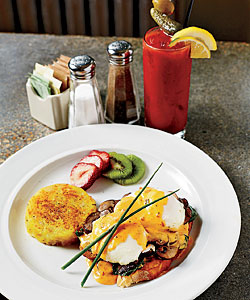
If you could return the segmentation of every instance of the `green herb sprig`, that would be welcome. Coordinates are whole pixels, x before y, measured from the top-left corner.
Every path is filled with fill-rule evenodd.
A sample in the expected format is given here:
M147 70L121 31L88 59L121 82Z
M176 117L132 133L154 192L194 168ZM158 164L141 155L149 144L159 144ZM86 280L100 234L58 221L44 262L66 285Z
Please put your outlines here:
M191 206L189 205L190 208L192 213L191 217L189 221L190 222L194 221L194 220L198 215L197 211Z
M113 226L110 234L104 243L102 247L96 257L92 263L92 264L88 270L81 283L82 288L83 287L91 272L95 265L98 261L105 248L110 240L114 234L119 225L124 222L130 217L133 215L134 215L143 209L165 198L169 196L170 196L178 191L179 191L179 189L167 195L157 199L152 202L145 205L135 211L128 216L122 219L122 216L120 219L116 224L116 225ZM132 204L125 212L123 215L129 210L136 200L136 197L131 204ZM86 252L87 250L83 251ZM85 250L87 248L86 246Z
M113 226L103 233L92 242L88 245L82 250L78 253L69 261L63 266L62 265L61 269L64 270L68 267L86 252L109 233L111 232L114 226L113 224ZM176 190L168 194L149 203L139 208L127 216L123 219L122 223L129 219L132 216L136 214L147 207L152 205L166 198L179 191L179 189Z
M121 223L125 222L126 220L140 211L145 208L171 195L177 192L179 189L173 192L172 192L167 195L157 199L152 202L145 205L135 211L126 217L126 215L130 209L143 192L151 181L162 165L162 162L159 166L135 198L128 207L122 215L118 222L105 232L102 234L90 244L81 251L68 262L63 266L61 267L63 270L67 268L69 266L76 260L84 253L88 250L95 244L109 233L110 233L94 260L92 264L85 275L81 283L82 288L83 287L91 272L94 267L98 261L108 243Z
M144 261L144 257L142 256L140 257L139 257L137 262L133 262L128 265L130 265L129 269L119 269L119 266L121 266L117 263L113 263L112 266L112 270L114 275L127 276L131 275L133 273L137 270L143 267L145 262Z
M81 251L68 262L63 266L60 268L64 270L69 266L84 253L88 250L101 239L107 235L108 233L112 231L117 224L113 226L108 230L102 234L95 240ZM149 179L140 192L131 203L124 213L123 214L117 223L120 222L118 226L116 228L121 224L121 222L129 210L142 193L146 188L151 181L162 165L163 164L162 162L153 174Z
M160 165L153 174L145 185L135 198L130 204L116 224L111 231L97 255L92 263L92 264L85 275L81 283L82 288L83 287L90 274L92 271L92 270L98 261L104 250L114 234L117 229L122 222L128 212L133 205L146 188L154 176L158 171L162 165L162 162Z

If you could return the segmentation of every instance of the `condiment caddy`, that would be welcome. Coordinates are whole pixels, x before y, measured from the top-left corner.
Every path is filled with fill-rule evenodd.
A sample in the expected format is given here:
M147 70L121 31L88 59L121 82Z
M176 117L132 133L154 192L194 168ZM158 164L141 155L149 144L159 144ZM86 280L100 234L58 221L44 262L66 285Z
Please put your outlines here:
M33 72L27 81L26 86L31 116L38 121L52 129L57 130L78 126L108 122L113 123L117 123L134 124L139 120L141 111L139 98L132 68L133 54L132 45L126 41L116 41L108 45L107 51L109 63L109 71L107 87L107 94L105 104L105 113L104 111L96 77L96 62L91 56L85 55L79 55L72 58L63 56L51 65L43 66L37 63Z
M54 130L64 129L68 127L68 114L69 92L69 75L68 62L72 58L62 55L58 58L51 65L46 66L36 63L32 74L29 75L29 78L26 84L26 88L29 104L31 116L38 121L43 124Z
M68 127L68 112L69 92L69 88L62 93L55 95L51 95L44 99L39 96L35 93L29 78L26 84L26 88L29 104L31 116L38 121L43 124L54 130L64 129Z

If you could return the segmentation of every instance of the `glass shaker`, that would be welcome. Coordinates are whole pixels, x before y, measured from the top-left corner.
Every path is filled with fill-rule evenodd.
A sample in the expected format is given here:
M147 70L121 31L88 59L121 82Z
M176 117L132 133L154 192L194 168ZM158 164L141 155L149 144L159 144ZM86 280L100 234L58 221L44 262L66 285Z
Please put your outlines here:
M78 126L91 124L104 123L104 116L101 97L99 92L96 78L95 73L95 69L96 65L95 60L91 57L87 55L83 55L74 57L70 60L68 65L70 70L70 92L69 115L69 120L68 124L70 128Z
M108 122L132 124L137 122L139 120L141 111L140 106L140 102L134 77L132 66L133 56L133 52L132 45L126 41L123 40L119 41L115 41L108 45L107 50L108 57L109 61L109 68L108 83L106 100L105 107L105 118Z

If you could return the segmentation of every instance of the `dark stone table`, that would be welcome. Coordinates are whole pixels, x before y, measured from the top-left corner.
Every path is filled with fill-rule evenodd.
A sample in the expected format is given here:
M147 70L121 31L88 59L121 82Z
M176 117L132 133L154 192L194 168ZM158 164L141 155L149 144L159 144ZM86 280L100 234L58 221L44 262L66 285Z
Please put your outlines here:
M212 54L212 60L193 60L189 112L186 139L201 149L217 162L231 180L239 199L242 216L242 226L240 239L235 253L229 265L213 285L196 299L217 299L221 300L236 299L249 299L249 228L249 146L250 78L250 44L227 42L218 42L218 51ZM108 66L106 55L106 45L117 38L94 38L79 36L64 36L9 34L0 34L0 143L1 147L0 158L0 163L4 162L11 155L26 145L39 138L54 132L31 118L28 105L25 86L28 72L32 72L35 62L46 64L50 63L61 54L72 56L80 54L89 54L95 58L97 63L97 77L103 99L105 94ZM142 40L138 38L125 38L133 44L135 51L134 67L141 100L143 103L142 50Z

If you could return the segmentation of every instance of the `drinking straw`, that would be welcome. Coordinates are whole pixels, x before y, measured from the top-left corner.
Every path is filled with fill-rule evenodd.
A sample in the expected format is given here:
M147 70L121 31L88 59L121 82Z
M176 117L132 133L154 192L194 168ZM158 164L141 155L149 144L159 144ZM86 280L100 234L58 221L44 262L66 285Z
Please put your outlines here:
M189 21L189 20L191 13L194 1L195 0L191 0L189 4L189 5L186 16L184 23L183 28L186 28Z

